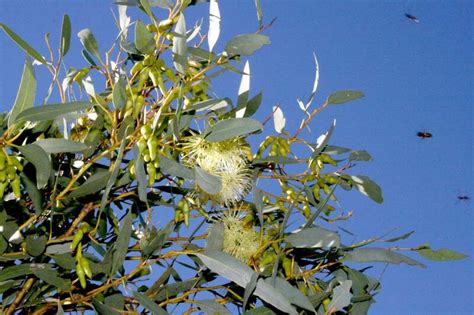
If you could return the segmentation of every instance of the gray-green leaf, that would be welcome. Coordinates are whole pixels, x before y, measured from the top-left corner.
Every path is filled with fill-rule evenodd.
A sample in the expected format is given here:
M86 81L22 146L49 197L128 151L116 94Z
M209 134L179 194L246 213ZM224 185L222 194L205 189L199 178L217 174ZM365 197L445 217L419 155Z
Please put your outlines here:
M75 190L70 193L69 196L71 198L76 198L88 195L89 194L96 193L105 187L110 175L109 171L98 171L90 177L79 187Z
M224 49L228 55L232 56L237 55L250 55L254 53L254 52L262 47L271 43L268 36L263 35L259 34L245 34L241 35L238 35L231 39L227 44Z
M8 127L11 127L16 120L18 114L25 110L25 109L33 107L35 97L36 93L36 81L34 69L31 62L30 58L26 58L23 72L20 85L17 94L14 104L9 116L8 123Z
M42 148L35 144L29 144L29 145L18 147L19 150L25 158L27 160L35 166L36 172L36 182L38 189L43 188L47 183L52 170L50 160L48 155Z
M95 56L95 57L100 58L99 54L99 50L97 42L91 30L89 29L82 29L77 35L79 38L82 44L86 50L87 51Z
M57 138L50 138L46 139L39 140L33 143L42 148L45 152L49 154L64 153L78 153L83 151L87 149L87 147L85 144L80 142Z
M350 176L356 189L361 193L367 196L373 200L378 203L383 203L383 197L381 187L372 180L369 177L361 175L356 175L358 176Z
M323 228L317 227L310 227L289 235L286 237L286 241L290 243L291 247L302 248L328 248L326 247L338 248L340 245L340 239L338 234L332 231Z
M60 116L68 113L86 109L96 104L86 102L82 102L78 101L80 102L75 102L55 104L40 106L29 108L25 110L18 114L15 121L30 121L34 122L39 121L52 120Z
M342 310L344 308L350 304L352 296L352 294L350 291L352 285L352 281L350 280L345 280L340 283L333 291L333 296L328 308L329 313L331 313Z
M193 170L182 165L175 161L168 158L162 156L158 156L160 163L160 167L162 172L170 175L192 180L195 178Z
M126 83L123 77L119 77L113 88L112 96L112 100L115 108L118 109L122 109L124 106L126 102L126 93L125 89Z
M151 299L147 296L138 292L133 292L134 297L138 300L143 307L148 310L154 315L164 315L168 314L164 309L160 307Z
M138 20L135 25L135 45L137 49L141 52L145 54L152 54L154 50L155 46L154 38L152 33L150 33L143 23L142 21Z
M60 52L62 56L65 56L69 50L70 45L71 29L71 25L69 15L65 14L62 21L62 26L60 38Z
M216 314L223 315L231 315L231 313L222 305L213 300L201 300L197 301L194 301L194 304L198 305L200 309L204 312L205 315L212 315Z
M2 23L0 23L0 28L2 28L9 37L23 50L29 55L43 64L47 63L40 53L39 53L26 42L21 38L6 25Z
M111 274L114 274L122 267L126 257L128 250L129 243L132 231L132 214L130 210L123 220L122 225L122 229L121 229L116 242L115 245L114 259L113 260Z
M327 100L327 104L341 104L349 102L360 98L364 96L362 92L354 90L341 90L343 91L338 91L333 93L329 96Z
M222 187L221 179L217 176L213 175L199 167L196 166L194 170L195 170L195 177L196 183L202 190L211 195L214 195L220 192Z
M437 261L446 261L459 260L467 258L468 256L464 254L448 249L444 248L442 248L438 250L433 250L430 248L424 248L416 251L425 258L430 260Z
M251 118L236 118L219 121L214 125L207 129L205 139L212 142L217 142L236 137L245 135L262 130L263 126L260 122Z
M426 268L425 265L411 258L394 252L383 248L359 248L353 250L346 253L345 259L349 261L362 262L384 262L394 264L406 263L406 264L414 266L418 266L422 268Z
M174 66L179 73L185 73L187 68L187 54L186 31L186 27L184 15L181 12L175 27L175 32L173 40L173 45L172 49L173 55L173 60Z

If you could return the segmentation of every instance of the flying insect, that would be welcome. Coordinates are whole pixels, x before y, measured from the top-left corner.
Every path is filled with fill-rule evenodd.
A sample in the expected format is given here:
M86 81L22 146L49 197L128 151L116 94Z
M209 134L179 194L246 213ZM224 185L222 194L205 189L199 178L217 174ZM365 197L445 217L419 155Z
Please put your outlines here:
M420 22L418 18L417 17L407 13L405 13L405 16L413 22L418 23Z
M426 139L431 138L433 137L432 133L425 131L419 131L418 133L417 131L417 136L422 139Z

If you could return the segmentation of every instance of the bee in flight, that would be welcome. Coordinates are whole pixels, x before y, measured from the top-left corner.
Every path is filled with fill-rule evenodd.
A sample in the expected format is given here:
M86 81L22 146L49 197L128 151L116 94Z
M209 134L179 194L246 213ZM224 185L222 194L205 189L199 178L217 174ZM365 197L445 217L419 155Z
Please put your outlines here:
M420 22L418 18L417 17L407 13L405 13L405 16L413 22L418 23Z
M417 131L417 136L422 139L426 139L434 137L433 136L430 132L424 131L419 131L418 133Z
M458 195L457 198L459 201L465 202L470 200L470 197L466 195Z

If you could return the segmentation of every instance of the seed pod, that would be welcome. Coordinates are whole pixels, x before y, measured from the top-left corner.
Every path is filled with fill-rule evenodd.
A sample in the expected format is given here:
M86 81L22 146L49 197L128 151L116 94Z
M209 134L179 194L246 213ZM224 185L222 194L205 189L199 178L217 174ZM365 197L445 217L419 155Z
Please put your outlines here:
M325 177L325 180L328 185L333 185L337 183L338 181L336 177L328 175L328 176Z
M2 199L6 188L7 188L8 184L8 182L4 181L2 182L0 182L0 199Z
M313 188L313 195L315 199L319 201L320 199L320 187L318 185L314 185Z
M6 170L5 169L7 162L7 157L2 148L0 148L0 171Z
M3 169L5 170L0 171L0 182L2 182L2 183L7 181L8 176L7 175L6 169Z
M134 117L137 119L142 109L145 102L144 96L142 95L138 95L138 96L135 100L134 112Z
M152 163L148 163L146 164L146 168L148 175L148 184L149 186L153 186L154 182L155 182L156 170L153 164Z
M7 176L10 181L13 181L16 177L16 170L13 165L8 165L7 168Z
M74 235L73 240L71 244L71 249L74 250L81 241L83 237L83 231L79 229L77 233Z
M86 279L85 276L85 272L79 260L76 265L76 273L77 275L82 288L85 289L87 285Z
M285 256L282 260L282 265L284 272L287 278L291 276L293 272L292 271L292 260Z
M337 164L337 163L333 158L326 154L321 154L318 158L324 163L334 165L332 166L336 166Z
M189 205L185 201L182 209L184 217L184 222L186 227L189 227L189 216L190 212Z
M158 25L158 29L161 31L166 29L173 25L173 20L171 19L167 19L160 21L160 23Z
M176 224L177 223L181 221L182 221L183 217L183 213L182 210L177 208L175 211L175 216L174 220Z
M140 131L142 135L145 139L146 140L148 140L152 134L152 130L150 125L146 124L141 127Z
M82 222L80 226L80 230L84 233L86 233L90 231L91 229L90 225L86 222Z
M19 176L15 176L17 177L11 182L11 186L14 194L16 198L20 198L21 196L20 178Z
M268 265L272 265L276 260L277 259L277 255L272 251L266 251L263 255L262 259L259 264L259 268L262 269L266 266Z
M79 262L83 269L86 276L90 279L92 279L93 275L92 272L88 259L84 257L81 257L79 261Z
M306 218L310 217L311 215L311 209L309 205L307 204L306 203L303 207L303 214L305 217Z
M13 165L19 172L23 171L23 166L19 160L15 157L11 156L8 157L9 164Z
M157 157L157 153L158 141L155 136L151 136L147 141L147 145L149 152L151 161L155 161L156 157Z
M130 72L131 75L135 75L138 72L142 70L144 66L143 62L139 61L140 62L135 63L131 69Z

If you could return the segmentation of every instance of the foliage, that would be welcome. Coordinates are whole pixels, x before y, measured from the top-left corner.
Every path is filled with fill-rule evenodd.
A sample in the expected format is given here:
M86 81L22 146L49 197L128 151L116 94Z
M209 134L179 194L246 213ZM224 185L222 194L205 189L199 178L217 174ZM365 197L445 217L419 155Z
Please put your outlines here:
M71 21L65 14L56 55L46 36L51 55L45 58L3 23L0 27L27 55L18 95L10 112L1 116L0 185L1 204L0 217L0 287L2 314L58 312L93 310L101 314L118 314L133 311L165 314L177 308L183 312L225 313L247 309L248 314L303 313L331 314L335 313L362 314L366 312L380 288L378 281L349 265L349 261L399 263L425 267L422 263L395 251L403 250L418 251L423 257L434 260L463 259L464 255L445 249L434 251L427 245L411 248L365 247L371 243L394 242L407 238L411 233L387 240L377 238L346 246L329 223L351 217L337 214L336 188L355 189L379 203L383 202L381 188L367 176L350 175L354 161L370 161L367 151L346 149L328 144L336 123L314 143L299 136L314 118L325 107L346 103L363 97L362 92L350 90L334 92L321 107L310 110L319 80L317 58L314 87L307 102L297 101L304 115L299 129L291 133L285 129L286 119L281 108L275 107L273 116L276 134L266 130L266 137L258 143L265 124L253 118L262 100L262 94L249 98L249 66L239 71L241 56L249 55L271 42L263 32L261 5L256 1L260 28L256 33L237 35L226 44L223 52L216 53L215 45L220 32L220 16L217 1L211 0L208 37L201 33L201 24L188 30L185 18L187 8L203 1L129 0L119 2L119 34L113 47L105 52L89 28L77 33L83 46L82 55L89 66L68 69L64 76L61 69L71 41ZM235 104L229 99L214 98L210 90L212 80L228 70L242 76L241 88ZM37 83L32 59L51 72L53 79L44 104L34 107ZM142 11L144 20L131 21L126 12L127 7ZM58 92L58 104L47 103L54 90ZM169 15L158 21L157 13ZM207 37L209 50L203 49Z

